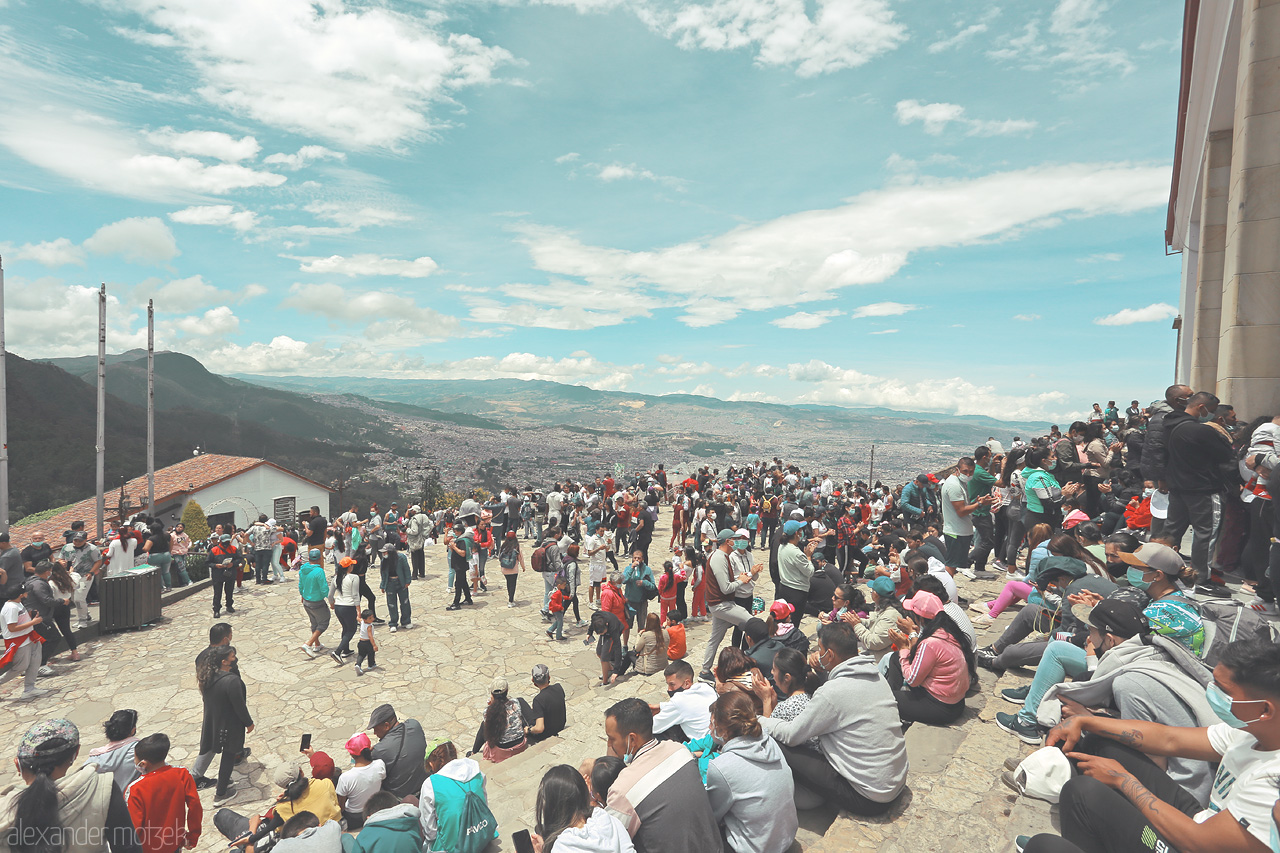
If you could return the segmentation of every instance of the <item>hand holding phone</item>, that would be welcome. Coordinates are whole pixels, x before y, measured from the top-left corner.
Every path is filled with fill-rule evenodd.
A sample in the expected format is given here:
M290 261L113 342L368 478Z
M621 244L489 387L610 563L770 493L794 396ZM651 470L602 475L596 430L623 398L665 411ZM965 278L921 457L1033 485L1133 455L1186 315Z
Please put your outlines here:
M515 853L536 853L529 830L521 830L513 833L512 837Z
M302 736L299 749L300 752L306 752L311 747L312 737L312 733L307 733Z

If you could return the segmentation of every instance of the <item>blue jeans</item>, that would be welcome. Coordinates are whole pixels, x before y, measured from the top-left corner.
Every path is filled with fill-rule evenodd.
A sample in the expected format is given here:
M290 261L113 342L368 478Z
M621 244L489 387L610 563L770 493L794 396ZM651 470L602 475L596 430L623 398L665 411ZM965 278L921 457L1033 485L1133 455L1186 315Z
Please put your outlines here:
M1066 681L1067 676L1076 677L1087 671L1087 656L1083 649L1069 642L1055 640L1048 643L1038 665L1025 702L1018 715L1024 722L1035 724L1037 717L1038 707L1049 687Z
M273 553L272 549L254 550L255 579L258 584L266 583L269 579L269 574L271 566L271 560Z
M554 635L557 640L564 639L563 630L563 624L566 611L562 610L552 614L553 621L547 630L548 637Z
M389 613L389 623L390 627L405 626L411 624L411 607L407 588L402 587L396 590L386 590L385 594Z

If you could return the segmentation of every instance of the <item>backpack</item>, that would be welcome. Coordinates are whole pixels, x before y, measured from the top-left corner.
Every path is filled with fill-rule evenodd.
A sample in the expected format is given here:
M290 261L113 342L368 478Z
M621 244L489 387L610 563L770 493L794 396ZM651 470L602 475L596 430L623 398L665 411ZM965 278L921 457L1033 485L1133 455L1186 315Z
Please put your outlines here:
M530 560L533 572L544 573L550 569L546 555L546 550L549 545L545 544L532 551Z
M456 829L460 837L452 839L437 837L432 846L448 850L452 853L482 853L497 835L497 821L484 799L478 794L455 780L435 774L431 778L438 814L440 798L436 790L437 780L446 779L463 792L462 809Z
M1217 665L1226 646L1237 640L1250 639L1261 639L1273 643L1280 639L1277 628L1260 614L1249 607L1237 602L1215 600L1197 602L1204 623L1205 635L1204 648L1201 657L1204 663L1211 668Z

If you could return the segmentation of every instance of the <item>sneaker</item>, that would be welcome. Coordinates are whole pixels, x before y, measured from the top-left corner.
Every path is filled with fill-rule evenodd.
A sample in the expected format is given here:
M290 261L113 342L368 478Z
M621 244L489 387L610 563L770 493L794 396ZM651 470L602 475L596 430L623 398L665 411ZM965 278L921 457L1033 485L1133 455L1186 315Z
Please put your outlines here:
M1024 835L1020 835L1015 838L1015 846L1017 853L1024 853L1031 840L1031 836Z
M1008 702L1019 705L1024 704L1029 693L1030 689L1030 685L1026 685L1018 688L1010 688L1002 690L1000 694L1003 699Z
M709 671L705 670L699 673L699 679L710 682L714 683L715 677L713 673Z
M330 657L334 659L338 664L342 664L345 662L339 652L335 650L336 651L331 652Z
M309 657L313 659L317 657L319 653L317 649L313 648L310 646L303 646L302 649Z
M447 606L446 605L445 610L448 611L456 611L461 609L460 605L455 604L451 604Z
M971 568L957 568L956 574L963 576L970 580L976 580L977 578L976 572Z
M41 665L38 670L38 676L45 677L55 676L59 673L48 665Z
M550 640L553 636L553 631L549 629L545 632L547 636Z
M21 695L21 700L27 700L37 698L48 694L52 691L46 688L32 688L34 689L24 691Z
M1280 615L1280 610L1274 601L1269 602L1255 596L1248 604L1251 609L1261 614L1268 616L1275 616Z
M355 671L358 676L363 676L365 673L364 669L358 664L355 667Z
M226 791L222 792L216 793L212 805L215 807L219 807L233 800L236 794L236 790L233 785L229 785Z
M227 611L228 614L233 614L237 612L233 607L228 606Z
M1027 723L1019 715L1001 712L997 712L995 719L997 726L1002 730L1029 744L1039 746L1042 740L1039 727L1033 723Z
M341 653L343 658L349 658L354 657L355 653L349 650Z
M1016 569L1015 571L1011 571L1006 574L1006 581L1026 582L1027 578L1027 573Z
M194 780L197 790L204 790L216 786L216 779L202 776L195 776Z
M390 633L395 634L393 633L397 633L398 628L394 625L392 625L389 629Z
M588 621L579 619L576 623L577 627L588 627L589 623Z
M989 602L979 600L970 604L968 609L973 612L983 615L989 615Z
M1016 771L1024 759L1024 756L1014 756L1005 759L1004 766L1005 769L1011 771Z
M1194 591L1197 595L1220 598L1229 598L1233 595L1231 591L1225 584L1208 581L1196 584Z
M373 620L374 624L385 624L385 620L374 615Z
M994 671L1004 671L998 666L994 662L998 655L995 651L992 646L989 645L975 651L975 659L978 666Z
M515 608L517 605L513 602L509 602L507 606L509 608Z
M994 559L991 563L991 567L994 571L1006 573L1008 572L1008 568L1002 559Z
M995 618L989 615L982 615L973 618L971 621L972 626L976 629L981 630L989 629L995 622Z
M409 630L413 628L412 622L406 622L400 626L401 630Z
M1001 781L1009 788L1021 796L1024 792L1023 787L1018 784L1016 773L1016 766L1002 772L1001 777Z

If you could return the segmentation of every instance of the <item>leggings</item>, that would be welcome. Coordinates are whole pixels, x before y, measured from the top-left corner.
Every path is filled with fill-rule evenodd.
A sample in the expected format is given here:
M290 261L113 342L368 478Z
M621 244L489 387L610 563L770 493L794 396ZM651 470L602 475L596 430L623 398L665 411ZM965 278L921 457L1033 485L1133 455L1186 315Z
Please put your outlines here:
M1022 517L1022 506L1011 506L1003 510L1001 515L1005 517L1007 528L1004 541L1003 560L1007 567L1012 571L1016 566L1016 561L1019 550L1022 546L1026 530Z
M575 621L582 621L580 616L579 607L579 598L575 591L575 594L570 598L570 602L572 605L574 617Z
M70 651L74 652L78 647L71 628L70 617L71 612L69 603L65 601L56 601L53 611L53 618L58 630L66 642Z
M988 615L993 618L997 617L1011 604L1015 601L1025 601L1030 595L1032 587L1029 583L1018 581L1008 581L998 596L987 606Z
M367 584L365 575L360 575L360 587L359 591L362 598L368 602L368 608L374 616L375 621L377 619L376 612L376 599L371 589Z
M1025 853L1064 853L1077 850L1083 853L1130 853L1141 850L1158 850L1176 853L1177 849L1148 822L1140 811L1120 792L1091 777L1077 775L1065 783L1060 798L1062 838L1048 834L1034 836L1025 848ZM1113 741L1090 737L1082 741L1077 750L1116 760L1149 791L1162 801L1190 816L1200 811L1200 806L1193 796L1179 785L1145 755Z
M507 574L505 577L509 603L514 603L514 596L516 588L517 578L517 574Z
M1049 687L1066 681L1067 676L1077 677L1088 671L1087 657L1084 649L1065 641L1051 641L1046 648L1038 665L1026 699L1018 716L1026 723L1035 724L1037 720L1037 711L1042 700Z
M350 642L357 632L357 607L353 605L335 605L334 610L342 629L341 640L337 648L338 653L344 655L350 652Z

